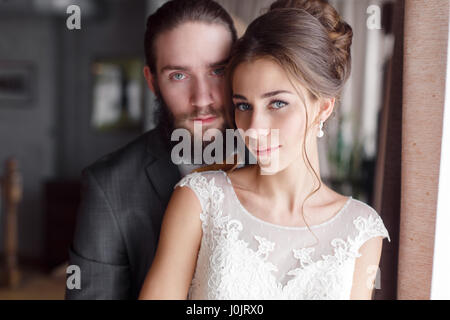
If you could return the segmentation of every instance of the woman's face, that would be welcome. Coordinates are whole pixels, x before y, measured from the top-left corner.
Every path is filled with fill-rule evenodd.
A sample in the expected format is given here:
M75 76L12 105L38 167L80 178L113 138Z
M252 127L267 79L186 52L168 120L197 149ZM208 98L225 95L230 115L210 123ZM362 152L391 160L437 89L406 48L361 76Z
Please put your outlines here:
M280 65L269 59L262 58L254 61L241 63L235 70L232 81L233 101L235 112L235 121L238 129L244 130L245 142L248 148L256 158L262 169L270 174L283 170L295 161L300 161L304 132L306 124L305 109L302 101L297 92L298 91L305 97L307 106L312 103L306 98L306 90L299 85L294 89L285 71ZM310 116L310 108L307 112Z

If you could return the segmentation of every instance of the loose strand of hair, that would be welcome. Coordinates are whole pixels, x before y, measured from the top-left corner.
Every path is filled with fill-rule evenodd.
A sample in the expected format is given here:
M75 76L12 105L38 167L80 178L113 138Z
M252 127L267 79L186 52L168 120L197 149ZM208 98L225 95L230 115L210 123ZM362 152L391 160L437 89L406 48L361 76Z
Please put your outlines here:
M293 86L298 95L302 101L305 112L305 123L306 123L304 132L302 148L302 157L304 161L308 164L307 167L311 174L311 170L319 183L319 187L308 194L308 195L303 202L301 207L301 211L302 217L308 229L313 235L317 240L316 244L319 243L320 241L319 239L311 229L309 225L306 220L304 213L304 205L308 198L309 198L314 194L320 190L322 183L316 172L312 166L306 151L306 140L307 136L310 131L308 127L309 120L308 113L306 105L306 101L303 96L298 89L294 84L289 76L289 80ZM315 244L311 245L311 246L315 245ZM305 158L306 155L306 160Z

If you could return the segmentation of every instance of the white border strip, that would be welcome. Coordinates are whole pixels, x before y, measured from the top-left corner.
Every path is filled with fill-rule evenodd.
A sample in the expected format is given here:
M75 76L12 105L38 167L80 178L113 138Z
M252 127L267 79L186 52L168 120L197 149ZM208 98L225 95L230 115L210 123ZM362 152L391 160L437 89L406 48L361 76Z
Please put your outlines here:
M440 171L436 219L435 240L433 262L432 281L430 298L433 300L450 300L450 25L449 28L449 36L447 58L446 82L445 99L443 122L443 131L441 149Z

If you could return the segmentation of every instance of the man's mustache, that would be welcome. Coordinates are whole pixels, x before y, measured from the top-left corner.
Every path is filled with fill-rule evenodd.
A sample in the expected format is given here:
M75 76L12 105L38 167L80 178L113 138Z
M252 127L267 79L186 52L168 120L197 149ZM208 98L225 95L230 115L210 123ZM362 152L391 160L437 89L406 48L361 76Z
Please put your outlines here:
M210 107L206 107L206 109L202 109L201 111L197 110L194 112L188 114L180 115L179 119L182 121L199 118L207 116L212 116L217 117L222 116L223 113L219 109L213 108L211 105Z

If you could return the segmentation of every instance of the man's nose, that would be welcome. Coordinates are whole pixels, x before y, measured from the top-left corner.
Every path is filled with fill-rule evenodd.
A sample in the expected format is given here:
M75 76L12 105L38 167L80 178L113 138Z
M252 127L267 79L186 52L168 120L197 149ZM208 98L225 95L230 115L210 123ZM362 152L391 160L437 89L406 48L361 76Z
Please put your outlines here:
M192 105L198 108L202 108L210 106L214 102L213 95L213 86L209 83L208 79L200 78L195 81L192 89L191 102Z

